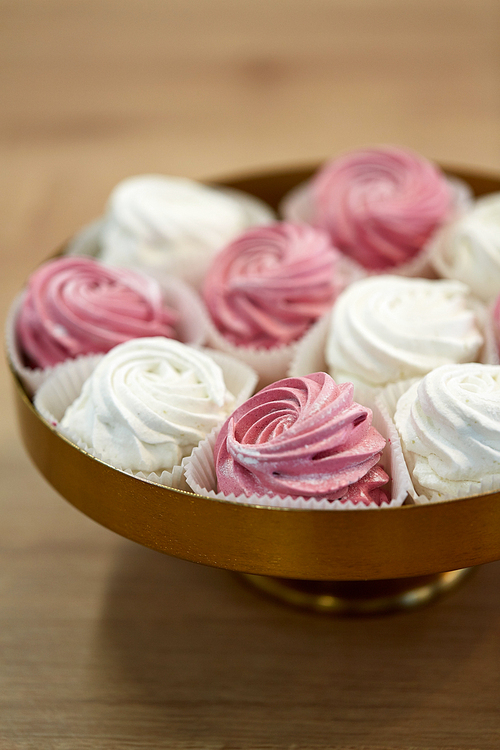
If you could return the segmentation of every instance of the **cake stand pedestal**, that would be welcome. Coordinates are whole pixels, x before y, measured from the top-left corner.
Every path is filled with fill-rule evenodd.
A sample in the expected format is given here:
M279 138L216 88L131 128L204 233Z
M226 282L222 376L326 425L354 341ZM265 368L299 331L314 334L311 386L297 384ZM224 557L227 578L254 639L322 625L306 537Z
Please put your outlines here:
M315 612L337 615L373 615L411 609L430 603L440 596L453 590L472 572L473 568L463 568L457 570L431 575L404 578L361 581L311 581L245 574L240 574L245 582L261 592L289 605Z

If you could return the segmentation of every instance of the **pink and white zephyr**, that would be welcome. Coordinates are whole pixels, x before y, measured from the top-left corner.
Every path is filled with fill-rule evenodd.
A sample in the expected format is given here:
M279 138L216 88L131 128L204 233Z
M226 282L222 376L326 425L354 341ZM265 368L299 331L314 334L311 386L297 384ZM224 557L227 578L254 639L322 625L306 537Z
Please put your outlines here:
M374 271L391 269L413 260L437 229L453 216L455 196L452 188L439 168L429 161L407 149L391 147L378 147L353 151L327 163L313 179L310 186L312 210L311 224L327 231L333 243L343 252L365 268Z
M227 246L216 256L206 277L203 289L204 299L215 326L231 344L259 348L269 348L290 343L300 338L310 326L330 308L341 289L336 274L336 265L339 255L332 246L327 234L310 226L284 222L278 222L271 225L248 230Z
M382 468L377 465L386 441L371 424L372 410L353 402L353 384L337 385L327 373L319 372L300 378L287 378L264 388L234 411L222 427L217 439L214 454L219 493L240 495L272 495L336 500L357 505L382 505L390 502L382 488L389 478Z
M134 338L156 336L176 338L175 326L179 315L164 304L161 288L155 280L134 271L109 267L90 258L64 257L46 263L36 270L29 279L26 295L16 322L16 335L20 349L29 366L45 368L78 356L93 353L105 353L118 344Z

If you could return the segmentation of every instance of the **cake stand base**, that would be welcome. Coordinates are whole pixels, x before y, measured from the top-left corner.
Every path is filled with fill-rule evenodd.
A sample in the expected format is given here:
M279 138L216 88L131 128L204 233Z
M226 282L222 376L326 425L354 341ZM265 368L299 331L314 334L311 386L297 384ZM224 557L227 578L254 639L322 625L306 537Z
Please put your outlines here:
M315 581L279 578L248 574L241 574L245 581L262 592L289 605L317 612L338 615L369 615L410 609L427 604L458 586L472 570L471 567L427 576L394 579L361 581Z

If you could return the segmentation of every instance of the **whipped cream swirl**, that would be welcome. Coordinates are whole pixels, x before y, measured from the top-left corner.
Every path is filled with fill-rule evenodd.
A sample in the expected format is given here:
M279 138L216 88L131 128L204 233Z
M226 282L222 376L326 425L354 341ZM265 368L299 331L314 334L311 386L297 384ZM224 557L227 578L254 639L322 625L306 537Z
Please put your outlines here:
M282 222L250 230L241 235L216 256L206 277L203 289L205 302L215 325L228 341L235 345L269 348L294 342L321 316L329 309L339 291L335 277L335 268L338 255L326 234L309 226Z
M447 500L500 488L500 366L469 363L460 365L447 365L434 370L413 386L399 399L394 419L418 489L433 500Z
M271 209L257 199L240 192L213 188L184 178L155 175L144 175L127 179L118 184L111 194L101 234L101 256L106 262L116 265L147 268L150 272L166 272L184 276L201 278L211 257L226 244L249 226L268 223L274 219Z
M264 495L335 499L366 505L388 503L387 496L380 488L389 478L377 463L386 441L371 425L372 412L368 409L352 401L353 387L350 383L338 386L327 373L315 373L303 378L288 378L269 385L247 401L230 416L219 433L214 454L219 491L225 494Z
M474 295L486 302L494 300L500 292L500 192L479 199L471 210L442 230L433 242L432 261L437 272L442 276L463 281L470 286Z
M469 290L463 283L452 281L436 281L387 275L369 277L353 283L339 296L333 308L325 355L331 373L336 380L352 380L371 386L379 386L409 378L422 376L434 368L447 363L475 361L483 342L474 311L469 306Z
M66 257L47 262L36 270L29 279L26 295L16 322L16 336L22 352L29 366L45 368L81 355L105 352L128 339L146 336L176 337L175 326L179 315L164 304L161 288L155 280L131 270L112 268L89 258Z
M227 390L221 368L207 354L174 340L156 337L133 340L116 347L105 355L83 387L81 394L67 410L61 422L61 430L72 439L77 438L90 452L116 468L147 472L171 471L216 426L223 422L234 406L234 396Z
M380 271L401 265L410 261L417 255L432 235L453 213L453 192L439 168L422 157L404 148L380 147L353 151L326 164L313 179L311 185L313 211L312 224L328 231L335 246L367 269Z

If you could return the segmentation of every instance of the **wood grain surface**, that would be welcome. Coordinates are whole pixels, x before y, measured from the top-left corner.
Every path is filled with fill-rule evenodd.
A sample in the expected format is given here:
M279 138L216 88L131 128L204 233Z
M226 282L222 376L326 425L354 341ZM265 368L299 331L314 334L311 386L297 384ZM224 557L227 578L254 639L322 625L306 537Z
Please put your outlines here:
M483 567L463 588L433 606L413 613L368 619L330 619L289 610L249 590L233 575L162 556L113 535L67 505L32 469L16 435L8 370L2 366L0 435L2 483L0 503L0 746L4 750L183 748L225 750L264 748L448 749L498 748L500 740L500 563ZM113 184L127 175L151 171L203 178L313 161L355 146L379 142L404 144L442 162L500 172L500 4L493 0L57 0L0 0L0 284L2 315L32 269L77 228L99 214Z

